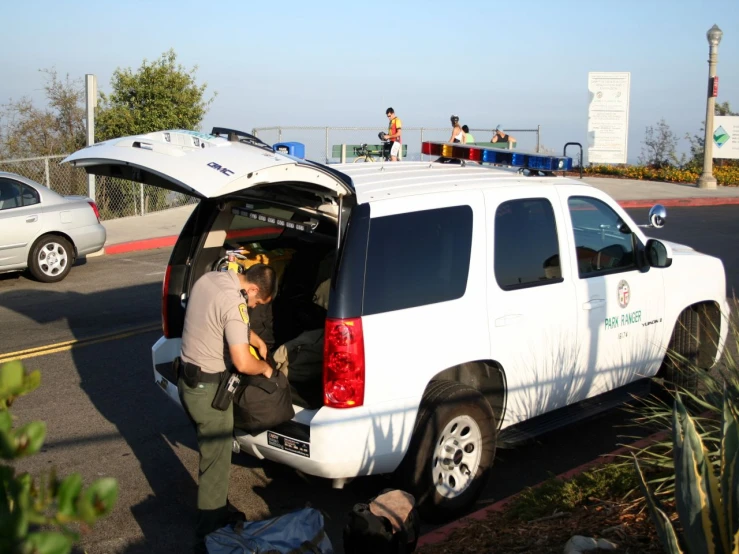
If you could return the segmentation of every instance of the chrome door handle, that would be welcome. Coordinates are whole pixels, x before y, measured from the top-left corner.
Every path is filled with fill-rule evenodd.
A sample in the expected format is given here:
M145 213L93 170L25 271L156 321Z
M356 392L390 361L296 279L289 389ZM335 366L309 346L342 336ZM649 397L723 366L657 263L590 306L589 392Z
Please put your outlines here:
M26 218L26 222L28 223L32 223L38 221L38 216L34 215Z
M525 317L521 314L512 314L508 315L495 319L495 327L500 327L515 324L521 322Z
M583 310L591 310L600 308L605 306L606 302L605 299L591 299L591 300L583 304Z

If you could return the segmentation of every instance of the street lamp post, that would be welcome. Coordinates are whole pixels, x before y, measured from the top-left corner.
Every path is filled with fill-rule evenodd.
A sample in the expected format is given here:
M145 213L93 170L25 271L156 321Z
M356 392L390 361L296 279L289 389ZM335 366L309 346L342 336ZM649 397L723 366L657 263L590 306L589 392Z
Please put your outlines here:
M717 188L717 183L716 179L712 174L712 141L713 125L715 109L715 98L713 92L713 81L716 76L717 50L723 33L715 23L707 33L707 37L709 44L709 81L707 97L704 145L704 164L703 171L698 180L697 186L700 188L711 189Z

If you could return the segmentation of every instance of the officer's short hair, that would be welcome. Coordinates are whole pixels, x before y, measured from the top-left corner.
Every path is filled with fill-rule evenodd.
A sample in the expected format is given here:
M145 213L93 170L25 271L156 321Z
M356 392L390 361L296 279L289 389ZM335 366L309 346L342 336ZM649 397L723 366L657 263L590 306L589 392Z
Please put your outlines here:
M259 298L266 299L274 296L277 282L275 270L270 266L263 264L254 264L245 271L244 276L247 281L257 286L260 289Z

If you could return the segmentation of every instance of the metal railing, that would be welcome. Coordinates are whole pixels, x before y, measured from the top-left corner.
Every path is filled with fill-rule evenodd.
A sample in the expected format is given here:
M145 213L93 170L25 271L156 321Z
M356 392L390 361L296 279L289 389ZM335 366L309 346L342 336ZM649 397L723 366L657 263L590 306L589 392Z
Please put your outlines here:
M146 214L194 203L198 200L192 196L118 178L97 176L96 181L95 200L103 220ZM256 128L251 133L270 144L288 141L304 143L307 158L326 163L339 163L341 158L332 156L332 145L374 143L378 141L377 132L386 131L386 126L359 127L280 126ZM62 195L88 195L87 173L83 169L60 163L67 155L58 155L8 160L0 160L0 170L15 173L31 179ZM403 127L403 142L408 148L405 160L418 161L428 157L421 154L421 142L426 141L447 141L452 128L426 127ZM536 129L505 129L517 139L517 149L539 151L541 145L539 125ZM493 129L483 128L470 129L477 141L487 141L492 137Z
M253 128L251 133L269 144L292 141L301 143L305 145L306 158L327 163L339 163L341 158L332 156L333 145L350 144L375 143L378 141L377 133L388 129L379 125L374 127L280 126ZM421 142L426 141L447 141L451 133L451 127L403 127L402 143L408 146L406 160L419 161L428 158L421 153ZM517 149L539 152L541 141L540 125L533 129L506 129L506 131L517 139ZM470 132L474 135L476 140L481 142L489 141L493 134L493 128L471 128Z
M149 213L176 207L196 202L196 198L184 194L173 192L157 187L111 177L97 176L96 182L95 200L98 206L101 219L106 220ZM62 165L61 161L66 155L38 157L8 160L0 160L0 170L15 173L31 179L64 196L75 195L88 196L88 184L86 172L81 168L76 168L68 164Z

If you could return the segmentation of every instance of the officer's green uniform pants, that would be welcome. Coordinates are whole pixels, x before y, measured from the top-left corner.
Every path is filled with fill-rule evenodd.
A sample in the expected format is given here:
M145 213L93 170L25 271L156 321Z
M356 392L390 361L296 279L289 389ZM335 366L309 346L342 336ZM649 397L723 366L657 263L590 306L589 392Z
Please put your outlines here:
M181 378L178 383L181 398L188 414L195 425L200 456L197 506L198 510L198 519L196 531L197 536L202 537L224 525L227 513L227 500L232 451L234 422L232 405L225 411L217 410L211 406L218 387L218 383L200 383L194 388L188 387Z

